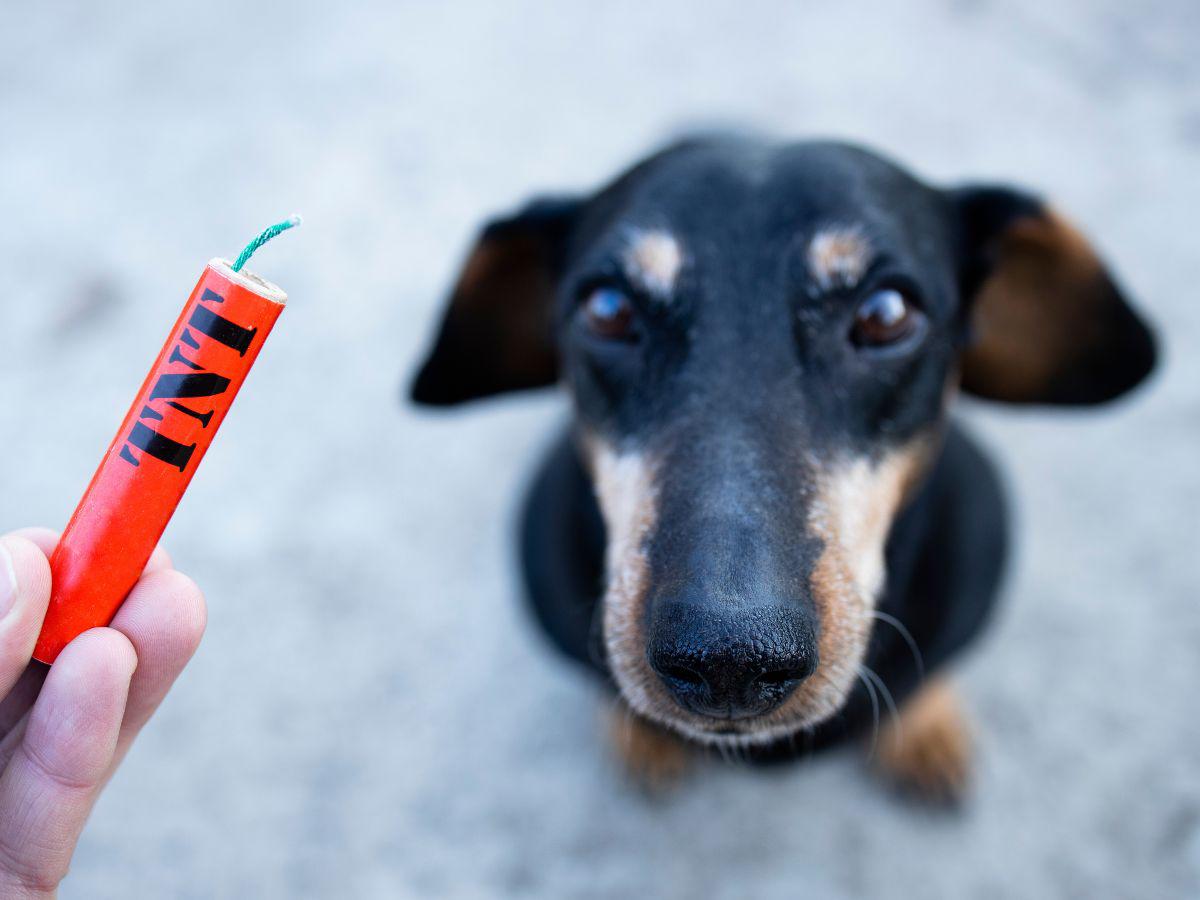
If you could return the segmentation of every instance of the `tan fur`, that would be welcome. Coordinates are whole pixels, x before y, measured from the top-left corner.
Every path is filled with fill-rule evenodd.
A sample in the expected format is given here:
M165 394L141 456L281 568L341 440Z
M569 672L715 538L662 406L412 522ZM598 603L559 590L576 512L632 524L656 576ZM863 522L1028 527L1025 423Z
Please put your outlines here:
M865 274L871 255L870 245L862 231L855 227L835 227L821 230L813 236L809 243L807 255L808 269L821 290L853 287Z
M822 477L809 526L826 544L814 572L813 585L820 623L819 668L780 708L759 718L735 723L741 733L713 735L706 720L678 707L647 662L644 626L647 583L646 542L657 520L656 466L652 454L620 452L592 434L582 441L609 536L606 564L608 583L604 604L604 634L611 670L626 702L639 715L702 742L743 744L764 743L818 723L839 710L855 681L872 625L871 613L884 580L883 549L891 521L929 459L932 441L924 437L876 462L856 460L833 466Z
M972 746L970 730L955 691L945 678L937 678L927 683L901 707L897 722L890 722L881 729L874 762L883 775L903 789L931 801L952 802L961 799L968 786L971 768Z
M676 238L667 232L658 230L640 231L633 232L625 260L630 276L641 284L660 299L668 299L673 291L684 260L683 250Z
M627 775L640 787L648 791L657 792L669 788L685 774L692 760L692 755L687 745L675 734L631 712L625 704L618 701L607 710L611 744Z
M995 270L982 286L974 305L975 342L963 355L964 382L989 396L1018 400L1036 399L1078 352L1091 345L1093 330L1100 327L1097 306L1109 286L1104 269L1085 237L1059 215L1049 211L1042 216L1020 219L1000 239Z
M635 710L645 713L656 705L657 695L665 692L645 659L646 639L642 622L647 586L646 541L657 519L657 492L652 461L639 452L622 454L594 435L584 439L585 452L589 459L598 501L608 532L606 556L607 588L604 605L604 635L611 669L625 699Z
M832 466L819 477L819 489L810 509L810 527L825 543L812 575L812 589L820 624L818 647L819 669L775 714L779 718L801 717L805 724L814 724L832 715L841 706L857 678L873 623L872 614L885 580L884 546L894 517L918 481L931 456L932 439L924 436L874 462L861 458Z

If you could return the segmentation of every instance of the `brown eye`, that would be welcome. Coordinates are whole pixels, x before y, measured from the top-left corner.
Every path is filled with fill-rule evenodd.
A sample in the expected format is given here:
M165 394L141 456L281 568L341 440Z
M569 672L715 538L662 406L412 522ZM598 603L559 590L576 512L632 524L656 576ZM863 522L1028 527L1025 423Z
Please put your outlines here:
M594 335L607 340L630 340L634 338L633 326L635 314L632 304L627 296L618 289L610 287L599 287L592 290L587 296L584 302L584 314L588 328Z
M875 291L864 300L857 310L851 336L853 343L861 347L881 347L896 343L913 334L921 323L921 313L900 291L890 288Z

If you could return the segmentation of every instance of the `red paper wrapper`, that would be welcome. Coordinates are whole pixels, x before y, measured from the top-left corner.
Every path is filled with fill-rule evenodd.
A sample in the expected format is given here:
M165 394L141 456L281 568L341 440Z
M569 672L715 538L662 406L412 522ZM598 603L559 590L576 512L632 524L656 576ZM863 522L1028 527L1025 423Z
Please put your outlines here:
M88 629L109 624L130 590L135 585L287 299L281 289L247 272L234 272L227 261L216 259L207 265L51 556L52 592L49 607L33 657L49 664L72 639Z

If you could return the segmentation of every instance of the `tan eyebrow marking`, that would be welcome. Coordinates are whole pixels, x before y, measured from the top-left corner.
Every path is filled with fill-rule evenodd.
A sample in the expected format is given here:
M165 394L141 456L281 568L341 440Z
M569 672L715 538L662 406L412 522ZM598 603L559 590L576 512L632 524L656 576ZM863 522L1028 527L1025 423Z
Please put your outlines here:
M663 230L637 230L632 231L624 259L629 275L660 299L669 299L684 262L684 252L678 240L671 234Z
M856 226L837 226L823 229L814 234L808 245L807 260L809 270L821 290L854 287L866 272L871 254L870 244L862 230Z

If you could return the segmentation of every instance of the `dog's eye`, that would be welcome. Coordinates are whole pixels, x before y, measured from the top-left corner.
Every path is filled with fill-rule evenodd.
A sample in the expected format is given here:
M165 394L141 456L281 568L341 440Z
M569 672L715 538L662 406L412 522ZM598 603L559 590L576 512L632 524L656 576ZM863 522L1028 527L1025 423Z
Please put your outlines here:
M635 315L632 303L622 291L613 287L601 286L591 290L584 300L583 311L588 328L594 335L607 340L631 340L634 336L633 326Z
M875 291L866 298L857 309L851 335L852 342L859 347L881 347L897 343L913 334L919 327L922 315L918 308L901 292L893 288L886 288Z

